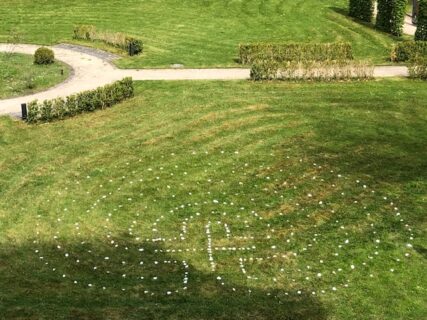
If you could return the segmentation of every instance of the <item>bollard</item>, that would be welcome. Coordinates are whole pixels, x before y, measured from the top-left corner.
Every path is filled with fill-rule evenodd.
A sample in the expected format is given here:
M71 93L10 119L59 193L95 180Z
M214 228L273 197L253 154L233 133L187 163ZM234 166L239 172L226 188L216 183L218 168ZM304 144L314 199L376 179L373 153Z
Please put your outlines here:
M21 104L22 120L27 120L27 105L28 104L25 103Z

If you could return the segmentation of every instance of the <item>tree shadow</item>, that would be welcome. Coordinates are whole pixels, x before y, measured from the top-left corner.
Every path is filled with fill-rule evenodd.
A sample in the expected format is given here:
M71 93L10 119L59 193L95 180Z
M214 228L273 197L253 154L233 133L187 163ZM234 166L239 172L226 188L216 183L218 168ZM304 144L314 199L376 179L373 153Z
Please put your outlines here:
M345 9L338 7L332 6L327 8L331 9L330 10L343 16L349 20L363 26L382 34L387 36L397 41L401 41L404 40L400 37L397 37L390 34L382 31L379 29L375 27L375 24L360 20L349 16L349 13L347 9Z
M339 91L335 92L318 90L319 99L334 107L330 109L321 108L317 111L306 114L312 121L313 136L307 137L295 137L291 144L304 146L304 152L318 159L320 155L327 159L328 165L355 174L368 176L373 183L399 184L408 187L407 191L413 195L422 193L424 182L427 178L427 150L425 140L427 133L425 121L420 113L420 102L423 98L417 98L410 95L403 96L380 94L360 88L355 88L353 83L343 84L342 90L354 90L354 95L366 99L355 98L358 102L354 102L351 108L345 107L349 102L348 98ZM410 101L408 106L412 104L413 108L405 107L407 103L401 104L405 99Z
M123 238L114 242L119 243L119 247L99 241L92 244L76 241L61 243L61 250L56 242L34 244L30 242L18 245L0 245L0 318L9 319L252 319L320 320L326 319L326 310L318 300L309 293L287 295L282 291L269 291L235 285L231 282L227 282L223 285L213 274L204 273L166 253L163 248L154 244L143 244L143 253L140 245ZM183 283L187 273L188 284ZM144 265L138 264L143 259Z
M330 6L332 7L328 7L328 8L336 13L337 13L354 22L369 28L379 32L382 32L376 28L375 27L372 23L370 23L363 21L359 20L349 16L349 13L347 9L345 9L338 7Z
M342 15L347 17L351 19L348 14L348 10L344 9L340 7L330 6L332 7L327 7L331 10Z

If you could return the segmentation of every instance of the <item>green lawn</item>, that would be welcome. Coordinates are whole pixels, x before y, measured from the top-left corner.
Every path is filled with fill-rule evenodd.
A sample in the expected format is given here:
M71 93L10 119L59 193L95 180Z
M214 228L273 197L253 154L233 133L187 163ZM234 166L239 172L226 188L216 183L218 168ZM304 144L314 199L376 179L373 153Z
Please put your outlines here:
M226 82L149 82L137 84L137 97L110 109L51 124L32 126L4 117L0 121L0 319L376 319L425 319L427 314L426 235L427 83L406 80L378 81L325 84Z
M44 1L20 0L3 0L0 4L0 41L6 41L11 30L16 30L21 34L23 42L30 43L49 44L71 40L74 24L94 24L100 29L124 32L140 37L143 41L146 49L142 56L120 60L117 65L124 68L151 67L164 67L173 64L183 64L188 67L234 66L236 57L239 43L259 41L319 42L348 41L353 44L356 58L371 58L377 63L386 63L394 38L374 30L371 26L363 25L353 21L347 17L348 0L252 0L240 1L218 0L99 0L95 1L73 0Z
M34 57L30 55L19 54L15 53L0 53L0 67L1 71L0 76L0 99L2 99L34 93L50 87L63 81L69 76L70 68L66 65L60 62L56 62L50 65L38 65L34 64ZM61 74L61 70L65 70L63 74Z

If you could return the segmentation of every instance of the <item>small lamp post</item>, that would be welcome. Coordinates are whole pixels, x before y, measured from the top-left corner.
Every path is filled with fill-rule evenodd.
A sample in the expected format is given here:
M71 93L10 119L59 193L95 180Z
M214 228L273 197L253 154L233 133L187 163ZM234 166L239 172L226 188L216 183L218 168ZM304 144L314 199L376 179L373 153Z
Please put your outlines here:
M22 116L22 120L27 120L27 105L28 104L25 103L21 104L21 110Z

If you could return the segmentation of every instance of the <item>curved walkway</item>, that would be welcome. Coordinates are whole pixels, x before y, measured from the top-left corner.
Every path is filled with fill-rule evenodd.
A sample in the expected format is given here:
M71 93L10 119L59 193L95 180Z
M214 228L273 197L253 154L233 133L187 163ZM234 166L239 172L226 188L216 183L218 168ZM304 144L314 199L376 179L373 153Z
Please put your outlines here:
M74 72L71 77L64 82L43 92L21 97L3 100L0 100L0 115L6 114L20 116L21 111L20 107L21 103L26 103L35 100L43 100L63 97L83 91L90 90L121 79L125 77L131 77L135 80L244 80L249 79L250 73L249 69L236 68L220 69L143 69L139 70L129 69L118 69L109 62L115 58L114 55L98 50L71 45L62 45L50 47L54 52L57 59L66 63L71 66ZM381 66L375 68L374 77L386 77L407 76L408 72L407 68L402 66ZM28 54L33 54L39 46L22 44L11 47L10 45L4 44L0 44L0 52L14 52Z

